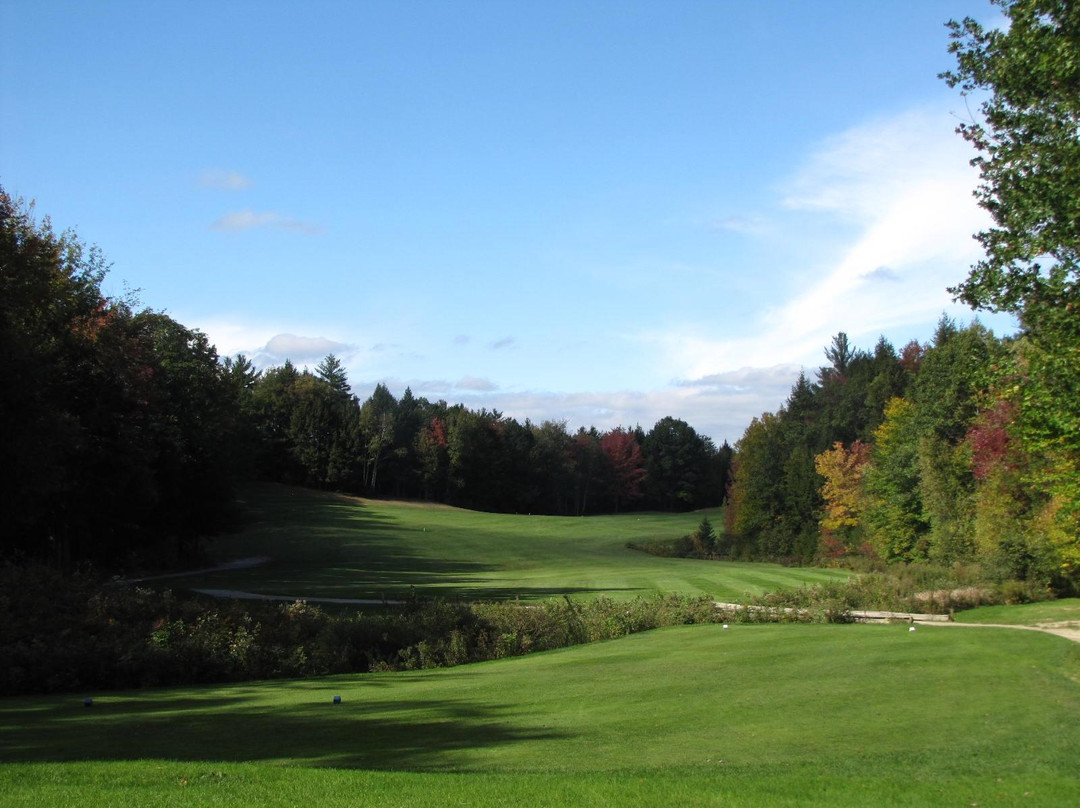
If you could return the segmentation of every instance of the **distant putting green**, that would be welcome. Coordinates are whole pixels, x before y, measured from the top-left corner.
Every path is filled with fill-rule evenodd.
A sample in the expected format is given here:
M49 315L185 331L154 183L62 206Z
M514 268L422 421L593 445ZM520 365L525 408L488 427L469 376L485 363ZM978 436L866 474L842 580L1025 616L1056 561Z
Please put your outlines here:
M1006 629L908 631L906 626L736 625L675 628L527 657L442 670L99 695L92 708L82 707L82 695L0 700L0 804L6 805L371 805L722 805L726 806L939 805L1073 805L1080 790L1080 646L1055 637Z
M267 555L271 561L261 566L175 579L171 586L234 590L301 597L402 599L414 592L420 596L471 599L537 599L564 596L628 598L655 593L710 594L723 600L846 577L845 571L758 564L658 558L626 547L626 543L673 539L691 532L706 514L717 528L722 528L722 511L675 514L647 513L577 518L483 513L436 505L366 500L282 486L256 486L244 495L252 521L241 534L214 539L209 548L218 560Z

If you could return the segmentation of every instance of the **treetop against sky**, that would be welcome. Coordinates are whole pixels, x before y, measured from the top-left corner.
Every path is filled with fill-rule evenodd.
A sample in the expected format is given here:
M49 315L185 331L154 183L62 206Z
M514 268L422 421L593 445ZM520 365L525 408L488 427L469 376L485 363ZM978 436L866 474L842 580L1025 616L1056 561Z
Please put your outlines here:
M4 186L103 248L114 265L106 287L115 295L137 288L142 302L206 332L224 355L242 351L264 366L290 360L311 367L331 351L341 358L356 394L366 397L377 383L538 421L551 418L606 428L674 415L717 440L736 440L751 418L782 403L801 368L823 365L822 349L840 329L868 349L882 332L896 343L929 338L940 315L970 316L948 293L981 255L972 235L987 223L974 198L973 150L953 130L976 109L936 77L952 65L945 22L971 15L993 26L1000 12L984 0L664 3L408 3L220 4L60 3L0 5L0 151ZM1012 329L1011 318L990 319L997 331Z

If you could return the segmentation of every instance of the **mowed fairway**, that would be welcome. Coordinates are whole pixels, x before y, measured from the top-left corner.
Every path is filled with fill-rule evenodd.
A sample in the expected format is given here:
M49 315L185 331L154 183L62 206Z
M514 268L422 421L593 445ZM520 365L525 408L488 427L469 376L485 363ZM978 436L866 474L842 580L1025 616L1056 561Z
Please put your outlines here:
M331 806L662 805L787 806L864 805L1058 806L1075 804L1080 790L1080 646L1048 635L1004 629L951 630L900 626L741 625L680 627L525 657L442 670L98 695L92 708L82 707L82 694L3 700L0 709L0 805L308 805Z
M436 505L365 500L281 486L257 486L245 494L251 522L241 534L216 538L208 547L219 561L265 555L270 562L256 567L174 579L173 586L233 590L300 597L402 599L414 591L421 596L472 599L531 599L570 596L627 598L659 592L706 594L725 599L846 577L842 571L755 564L660 558L627 548L625 543L674 539L693 531L704 514L632 514L581 518L480 513ZM707 513L716 527L723 527L721 511Z

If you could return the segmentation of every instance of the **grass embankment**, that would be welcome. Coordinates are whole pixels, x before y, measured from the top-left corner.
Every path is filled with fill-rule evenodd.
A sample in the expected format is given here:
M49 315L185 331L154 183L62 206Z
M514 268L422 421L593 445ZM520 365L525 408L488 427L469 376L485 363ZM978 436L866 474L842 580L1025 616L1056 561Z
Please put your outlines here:
M727 600L778 589L847 578L847 571L784 567L776 564L727 563L656 557L626 548L627 542L643 543L680 537L694 530L704 513L641 513L581 518L480 513L438 505L367 500L280 486L254 486L244 495L252 520L242 533L213 540L209 548L217 560L268 555L269 563L256 567L167 580L161 585L234 590L305 597L404 599L414 592L422 596L472 600L520 598L530 600L563 596L628 598L656 593L707 594ZM713 524L723 524L720 510L707 512Z
M1069 598L1057 600L1017 605L1007 605L985 606L955 614L956 622L1010 625L1042 626L1049 625L1064 627L1080 628L1080 598Z
M1076 757L1080 749L1080 646L1043 634L996 629L965 631L925 628L911 634L904 626L742 625L676 628L521 658L441 670L102 695L87 709L79 697L23 698L0 701L0 804L44 806L79 804L146 805L553 805L1066 805L1080 792Z

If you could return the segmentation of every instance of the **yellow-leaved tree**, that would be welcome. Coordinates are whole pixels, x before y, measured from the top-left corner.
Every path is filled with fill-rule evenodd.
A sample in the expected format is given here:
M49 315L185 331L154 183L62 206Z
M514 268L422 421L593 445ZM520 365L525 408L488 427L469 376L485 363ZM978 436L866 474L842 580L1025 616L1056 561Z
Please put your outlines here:
M814 461L815 469L825 480L821 490L824 505L819 523L822 530L821 543L822 554L829 558L838 558L860 549L862 533L860 527L861 516L864 505L863 476L870 457L872 446L857 439L848 449L840 442L834 443L833 447L815 456Z

